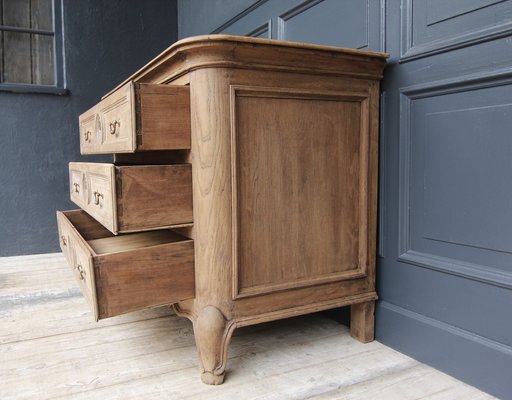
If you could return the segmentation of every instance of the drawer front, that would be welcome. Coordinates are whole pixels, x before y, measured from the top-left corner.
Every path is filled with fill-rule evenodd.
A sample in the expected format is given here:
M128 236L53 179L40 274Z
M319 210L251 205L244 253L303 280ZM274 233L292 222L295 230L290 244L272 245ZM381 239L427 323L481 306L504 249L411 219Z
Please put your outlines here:
M168 230L163 230L114 236L88 214L81 210L57 212L59 236L66 238L66 246L61 239L61 247L85 297L92 309L96 320L160 305L171 304L195 297L194 245L192 240Z
M87 188L86 184L85 173L79 169L70 166L69 172L70 184L70 197L73 202L83 208L86 204L87 194Z
M73 252L73 264L69 264L72 268L74 274L79 284L84 297L95 315L95 319L97 319L96 292L94 278L94 272L92 258L91 254L83 243L83 241L76 232L70 235L71 244L71 248Z
M87 302L93 311L95 319L98 320L97 311L96 296L94 276L94 272L91 253L83 242L83 240L76 230L62 212L57 212L57 220L59 235L60 246L67 261Z
M112 153L134 152L136 147L134 92L133 85L129 85L114 93L99 104L98 113L101 129L101 152Z
M129 83L110 95L95 106L79 116L80 134L80 148L81 154L131 153L135 151L136 147L135 104L135 97L133 84Z
M87 152L93 151L94 147L100 142L100 138L98 136L98 120L97 115L95 107L82 115L79 120L80 130L80 148Z
M89 189L88 192L87 205L83 208L99 222L113 232L117 231L117 220L115 216L116 212L115 205L115 190L114 167L112 166L106 168L98 169L95 171L88 171L86 174L87 185Z
M99 222L112 232L117 232L117 214L115 204L116 193L115 182L115 168L113 164L97 163L70 163L69 165L71 188L71 200L92 216ZM74 193L76 181L82 181L80 193Z
M69 225L65 223L64 219L62 215L58 213L57 216L57 220L59 239L59 244L62 251L67 261L70 266L74 265L74 255L71 246L70 232Z

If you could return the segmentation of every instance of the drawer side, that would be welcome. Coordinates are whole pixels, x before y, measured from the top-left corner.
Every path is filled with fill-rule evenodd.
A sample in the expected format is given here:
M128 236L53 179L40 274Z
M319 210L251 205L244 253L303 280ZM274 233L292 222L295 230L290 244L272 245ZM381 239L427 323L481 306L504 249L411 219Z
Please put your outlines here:
M191 143L190 98L190 88L186 86L149 84L135 84L137 101L137 151L144 151L170 149L190 149Z
M169 304L195 297L194 250L193 241L188 240L143 248L133 251L122 252L98 256L95 265L98 301L98 310L100 319L159 305Z
M176 225L193 223L192 190L192 170L190 164L173 165L120 166L116 166L116 191L118 226L119 232L125 232L156 229Z

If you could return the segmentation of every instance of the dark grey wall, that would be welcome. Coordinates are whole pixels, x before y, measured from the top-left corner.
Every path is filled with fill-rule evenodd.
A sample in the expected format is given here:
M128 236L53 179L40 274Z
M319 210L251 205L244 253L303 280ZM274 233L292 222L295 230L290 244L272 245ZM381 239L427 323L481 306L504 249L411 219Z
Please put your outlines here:
M212 33L212 32L234 16L237 15L250 6L255 3L255 0L210 0L206 1L202 0L178 0L178 34L180 39L187 37Z
M212 2L223 11L213 12L211 0L179 1L179 36L219 32L387 51L391 55L382 86L381 119L378 274L377 340L504 399L512 399L512 214L510 205L512 196L512 106L512 0L275 0L244 2L236 7L231 1L216 0Z
M83 160L79 153L78 115L96 102L106 92L175 41L177 37L177 8L175 0L83 0L79 1L64 1L65 65L69 95L61 96L42 94L19 94L0 92L0 189L0 256L58 251L55 215L56 210L75 208L69 200L67 162Z

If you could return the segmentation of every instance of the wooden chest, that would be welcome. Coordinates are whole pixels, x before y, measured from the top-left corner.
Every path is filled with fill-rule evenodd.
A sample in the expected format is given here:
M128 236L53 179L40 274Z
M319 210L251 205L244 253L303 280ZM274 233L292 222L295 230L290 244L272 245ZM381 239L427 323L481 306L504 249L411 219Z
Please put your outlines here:
M60 244L97 319L161 304L173 304L177 313L192 320L204 383L222 384L226 366L228 345L234 328L342 306L351 305L351 334L362 342L373 341L374 323L377 187L379 84L387 55L382 53L222 35L184 39L169 48L107 95L98 104L80 117L80 140L82 154L114 153L113 164L70 163L70 198L85 211L58 212Z

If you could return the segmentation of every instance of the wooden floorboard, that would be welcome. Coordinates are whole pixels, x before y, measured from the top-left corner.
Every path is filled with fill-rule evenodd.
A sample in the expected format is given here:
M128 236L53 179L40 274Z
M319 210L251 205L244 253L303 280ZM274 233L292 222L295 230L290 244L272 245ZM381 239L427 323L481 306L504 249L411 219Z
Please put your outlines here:
M200 383L192 326L190 322L173 314L168 307L161 307L95 322L61 254L46 255L0 258L0 399L223 399L268 399L361 400L365 399L394 400L426 399L435 400L484 400L492 397L376 342L362 344L351 338L347 328L320 313L236 330L229 351L228 371L224 385L213 387Z

